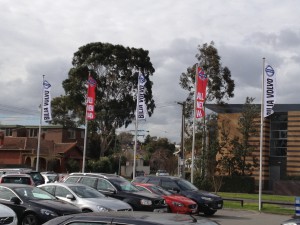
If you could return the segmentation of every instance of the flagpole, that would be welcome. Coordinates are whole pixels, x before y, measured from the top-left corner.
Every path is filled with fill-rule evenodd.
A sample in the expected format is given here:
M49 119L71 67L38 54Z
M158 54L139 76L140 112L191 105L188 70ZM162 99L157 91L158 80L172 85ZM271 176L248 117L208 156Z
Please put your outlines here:
M82 169L82 173L86 172L85 171L85 167L86 155L86 151L87 135L88 124L87 115L87 99L88 95L87 97L88 93L86 96L86 105L85 120L85 128L84 143L83 156ZM88 77L90 77L91 73L91 71L89 71Z
M260 154L259 171L259 211L261 211L262 187L262 156L263 138L263 132L264 114L264 84L265 70L264 72L265 64L265 58L263 58L263 65L262 82L262 86L261 103L261 116L260 133Z
M37 152L36 167L36 171L39 171L39 165L40 149L40 145L41 139L40 141L41 135L41 131L42 121L42 117L43 111L42 113L43 108L44 96L43 97L44 83L44 79L45 75L43 75L42 86L42 99L40 107L40 121L39 125L38 140Z
M138 116L139 104L139 100L140 84L140 78L139 80L140 73L138 76L138 82L137 95L136 100L137 98L136 109L136 113L135 130L135 140L134 151L133 168L133 179L135 178L136 162L137 143L137 139L138 125Z
M193 183L194 179L194 160L195 138L195 130L196 114L196 107L197 101L196 103L197 93L197 86L198 80L197 73L198 69L198 65L196 62L195 70L195 74L194 91L194 108L193 125L193 132L192 149L192 155L191 172L191 183Z

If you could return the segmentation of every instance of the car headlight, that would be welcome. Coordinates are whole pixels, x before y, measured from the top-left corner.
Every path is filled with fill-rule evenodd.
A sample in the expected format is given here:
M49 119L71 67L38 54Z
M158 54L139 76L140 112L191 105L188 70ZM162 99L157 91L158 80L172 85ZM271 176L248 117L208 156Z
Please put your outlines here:
M50 216L54 217L58 216L58 214L50 210L46 209L41 209L40 212L41 210L41 214L48 216Z
M209 201L213 201L213 199L209 197L201 197L202 200Z
M151 200L143 199L140 201L141 205L152 205L152 201Z
M182 203L178 202L172 202L173 205L179 207L183 207L184 205Z
M100 212L108 212L112 210L103 206L99 206L101 205L97 206L97 210Z

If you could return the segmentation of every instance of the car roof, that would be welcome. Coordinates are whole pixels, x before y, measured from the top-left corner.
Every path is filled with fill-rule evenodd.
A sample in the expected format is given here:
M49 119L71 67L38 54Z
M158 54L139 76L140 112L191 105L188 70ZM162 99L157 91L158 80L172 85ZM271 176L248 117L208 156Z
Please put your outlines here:
M51 186L55 185L56 186L64 186L68 187L73 186L81 186L88 187L87 185L79 183L64 183L58 182L56 183L49 183L40 185L37 187Z
M105 178L122 178L124 177L115 174L99 173L72 173L68 175L71 176L91 176Z
M1 177L26 177L30 178L32 177L28 174L18 173L9 173L1 175Z
M139 212L136 211L132 212L121 212L105 213L99 212L95 213L82 213L65 216L55 218L49 222L46 222L45 225L56 224L75 221L79 222L84 221L95 222L102 219L108 221L111 219L116 222L122 223L120 219L124 219L124 221L128 221L128 223L133 224L159 224L170 225L199 224L206 224L217 225L218 223L210 220L206 218L196 218L190 215L177 214L171 213L163 213L143 212Z

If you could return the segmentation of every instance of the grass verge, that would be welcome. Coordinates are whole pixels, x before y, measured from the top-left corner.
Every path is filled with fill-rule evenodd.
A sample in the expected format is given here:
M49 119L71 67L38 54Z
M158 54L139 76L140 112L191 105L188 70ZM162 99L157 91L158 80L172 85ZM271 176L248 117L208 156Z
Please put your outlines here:
M239 202L236 202L224 201L224 208L230 208L237 209L250 210L259 211L258 194L233 193L227 193L221 192L217 194L221 196L224 198L235 198L244 199L244 203L243 208ZM287 206L270 204L263 204L263 206L261 210L262 212L278 214L290 215L294 215L295 213L295 207L291 206ZM272 195L262 194L262 201L274 201L295 203L295 197L293 196L288 196Z

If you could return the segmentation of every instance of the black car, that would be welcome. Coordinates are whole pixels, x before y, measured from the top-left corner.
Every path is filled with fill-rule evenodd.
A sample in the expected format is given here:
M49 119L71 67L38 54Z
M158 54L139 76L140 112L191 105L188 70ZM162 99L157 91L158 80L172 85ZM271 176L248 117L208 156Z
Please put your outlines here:
M220 225L216 222L205 218L200 217L196 218L190 215L177 214L167 213L139 212L120 212L116 213L88 213L72 215L60 217L54 219L44 224L45 225L89 225L93 224L98 225L102 224L123 225L192 225Z
M178 177L170 176L153 176L149 175L144 177L138 177L131 182L150 183L155 184L169 191L174 193L178 193L197 202L198 206L199 212L203 212L206 215L213 215L219 209L223 209L223 200L220 196L204 191L200 190L187 180Z
M164 199L160 196L150 193L143 192L138 189L127 180L121 176L113 174L86 173L71 173L67 178L63 180L63 182L72 183L81 183L89 186L97 190L107 196L119 199L124 201L128 203L132 207L134 211L144 211L167 212L167 206Z
M51 195L47 192L33 186L21 184L16 184L9 183L5 184L0 184L0 203L9 207L16 212L18 218L19 224L26 225L38 225L44 223L49 220L55 217L60 216L77 213L81 213L81 210L77 207L63 201L59 200L55 197Z

